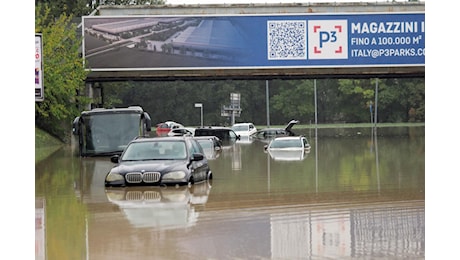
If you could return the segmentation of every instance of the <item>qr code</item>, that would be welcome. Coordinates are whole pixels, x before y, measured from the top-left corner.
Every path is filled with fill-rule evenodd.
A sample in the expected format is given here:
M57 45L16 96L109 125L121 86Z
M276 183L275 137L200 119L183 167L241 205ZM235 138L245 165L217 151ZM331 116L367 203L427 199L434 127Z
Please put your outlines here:
M282 60L305 59L307 58L306 27L306 21L298 20L276 20L276 21L267 21L267 32L268 54L268 60Z

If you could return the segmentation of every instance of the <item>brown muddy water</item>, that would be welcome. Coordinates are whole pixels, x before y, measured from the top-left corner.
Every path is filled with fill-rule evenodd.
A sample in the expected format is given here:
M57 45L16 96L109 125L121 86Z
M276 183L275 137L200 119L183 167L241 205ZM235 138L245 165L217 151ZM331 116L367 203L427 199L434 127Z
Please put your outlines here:
M244 140L229 146L209 161L214 177L212 181L187 187L104 188L104 176L113 165L108 158L79 158L69 146L63 148L35 165L35 253L36 259L215 259L425 259L425 143L424 126L391 130L378 129L378 135L367 128L361 131L354 129L331 131L321 130L304 132L312 146L310 153L279 156L264 153L264 142Z

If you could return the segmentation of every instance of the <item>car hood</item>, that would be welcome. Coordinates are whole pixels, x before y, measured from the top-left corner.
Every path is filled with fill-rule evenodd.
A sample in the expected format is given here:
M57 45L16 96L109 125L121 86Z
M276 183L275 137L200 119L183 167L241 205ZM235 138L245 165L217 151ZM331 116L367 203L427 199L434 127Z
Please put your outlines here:
M140 161L132 162L123 162L117 166L113 170L119 171L121 173L125 172L148 171L156 171L161 172L176 168L186 167L187 160L150 160L146 161L138 162Z
M273 149L268 151L272 159L279 161L301 161L307 158L308 154L305 150L301 149L283 149L273 150Z

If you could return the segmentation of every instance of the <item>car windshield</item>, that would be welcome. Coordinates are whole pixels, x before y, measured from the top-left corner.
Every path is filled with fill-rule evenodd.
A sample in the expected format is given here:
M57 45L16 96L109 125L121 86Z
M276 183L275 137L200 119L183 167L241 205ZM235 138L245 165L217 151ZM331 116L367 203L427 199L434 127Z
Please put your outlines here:
M207 140L197 140L200 145L201 145L203 149L212 149L213 147L213 141L209 139L205 139Z
M231 128L235 131L249 131L249 129L248 125L236 125Z
M98 114L91 114L82 116L83 125L82 130L83 154L94 155L113 152L121 153L126 146L131 140L140 135L140 128L141 118L140 114L136 113L131 114L127 113L118 113L102 114L96 113Z
M147 142L134 142L129 145L123 155L121 159L123 161L155 160L165 160L186 159L186 147L185 142L181 141L151 141Z
M302 148L302 143L298 140L300 139L275 139L270 146L270 148L280 149L283 148Z

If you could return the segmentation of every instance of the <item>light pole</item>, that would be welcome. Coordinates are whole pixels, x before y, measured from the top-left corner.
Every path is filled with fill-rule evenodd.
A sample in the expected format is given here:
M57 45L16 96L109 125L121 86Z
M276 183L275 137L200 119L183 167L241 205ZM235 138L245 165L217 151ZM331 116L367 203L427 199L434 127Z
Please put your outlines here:
M194 103L195 107L200 107L201 111L201 127L203 127L203 104L201 103L195 103L195 105Z

